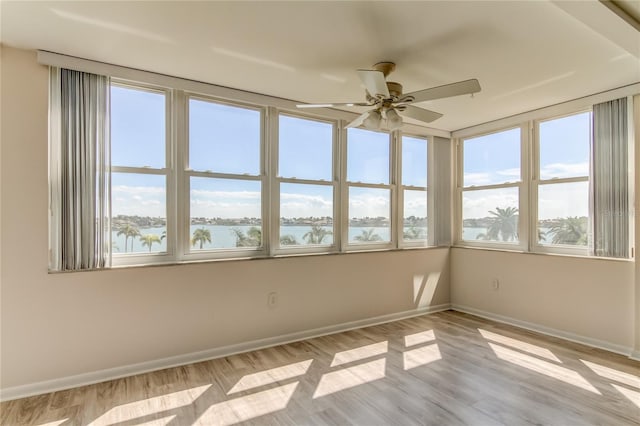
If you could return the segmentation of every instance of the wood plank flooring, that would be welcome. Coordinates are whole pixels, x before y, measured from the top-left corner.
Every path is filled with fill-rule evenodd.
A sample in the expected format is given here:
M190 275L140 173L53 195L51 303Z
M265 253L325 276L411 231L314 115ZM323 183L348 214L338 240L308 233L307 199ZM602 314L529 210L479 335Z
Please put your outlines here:
M625 357L456 312L447 311L199 363L4 403L0 404L0 424L5 425L93 425L97 426L170 425L225 425L240 424L273 425L640 425L640 364Z

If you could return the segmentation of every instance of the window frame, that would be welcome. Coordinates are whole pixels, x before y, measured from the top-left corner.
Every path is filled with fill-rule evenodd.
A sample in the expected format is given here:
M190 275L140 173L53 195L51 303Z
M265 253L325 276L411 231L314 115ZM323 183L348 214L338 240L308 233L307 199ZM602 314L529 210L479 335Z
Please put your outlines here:
M184 91L181 95L181 100L179 107L183 114L183 119L178 122L181 136L177 141L176 146L180 150L179 173L179 178L177 183L179 198L177 205L178 211L178 229L176 237L180 249L176 261L192 261L247 257L266 257L269 252L268 200L269 192L267 177L267 161L265 130L267 126L267 112L265 107L242 102L234 102L206 94ZM191 177L215 179L256 181L261 183L261 233L262 237L261 246L240 248L217 248L205 250L191 250L191 212ZM189 163L189 99L256 111L260 113L260 147L259 174L255 175L247 173L241 174L210 171L199 171L191 169Z
M396 167L398 156L398 131L389 132L382 130L372 130L361 128L358 129L360 130L388 135L389 159L388 180L389 184L377 183L353 182L348 180L348 130L345 126L342 133L343 135L343 142L341 151L342 157L341 168L343 179L341 179L342 189L341 193L342 199L342 224L341 236L342 240L341 251L346 252L351 252L377 250L388 250L398 247L398 237L397 239L398 228L396 223L398 215L397 194L397 180L398 168ZM349 240L349 232L351 216L349 209L350 200L349 195L351 187L356 188L364 188L385 189L389 190L389 241L361 243L354 243Z
M397 208L398 212L396 220L398 243L398 248L410 248L427 247L433 245L435 231L434 227L435 225L433 215L434 202L433 198L430 194L430 190L433 180L433 167L430 167L433 156L433 145L431 136L418 135L407 132L398 132L397 138L398 140L398 163L396 178L398 183L397 200ZM404 237L404 225L405 207L404 200L406 190L415 191L424 191L427 203L426 207L427 221L427 238L418 240L406 240ZM405 185L402 178L404 169L403 142L403 137L424 140L426 144L426 161L427 167L426 186Z
M339 252L341 245L341 235L339 231L340 215L340 150L339 142L340 126L340 120L330 119L308 114L274 109L271 115L272 119L270 123L272 129L271 134L270 154L271 162L271 202L272 206L270 213L272 217L271 224L271 255L275 256L292 254L332 253ZM308 245L304 244L289 246L281 246L280 241L280 215L280 198L282 183L301 184L332 187L333 196L332 221L333 243L325 245ZM280 158L280 138L279 125L281 116L330 124L332 128L331 157L332 161L331 170L331 180L290 177L282 177L279 172Z
M166 242L166 251L147 253L142 252L130 253L110 253L112 267L139 265L171 262L175 257L176 248L174 240L170 238L171 230L175 229L176 223L176 216L170 214L175 203L175 189L173 183L175 179L175 173L173 149L173 142L174 124L173 117L174 91L167 87L130 81L123 79L111 78L110 89L114 86L132 90L154 93L162 93L165 97L165 163L163 168L122 166L110 165L109 181L113 173L127 173L143 175L165 176ZM113 218L111 214L110 223L110 236L114 231L111 224Z
M527 123L506 126L496 126L479 133L473 133L456 139L456 191L455 198L456 224L454 236L454 241L456 246L497 249L511 251L526 251L529 244L528 219L529 215L528 204L529 195L527 183L530 175L530 169L528 160L530 147L530 129ZM484 190L505 189L508 188L517 188L518 192L518 241L513 243L495 241L463 240L464 208L463 201L464 193ZM511 130L520 129L520 180L515 182L507 182L495 184L464 186L464 141Z
M591 252L592 243L589 229L587 229L588 237L588 242L586 246L582 247L566 245L541 244L536 237L538 228L539 206L539 190L540 186L547 186L558 184L584 182L591 183L591 168L586 176L580 176L564 178L558 178L542 179L540 171L541 160L540 159L540 124L546 122L564 118L588 112L590 113L590 120L589 143L591 148L593 137L593 108L583 108L560 114L553 115L537 119L531 121L532 132L531 175L531 189L529 226L532 236L529 250L533 252L551 254L561 254L583 256L590 256ZM590 204L589 206L588 217L588 223L590 223L592 212ZM589 157L589 165L591 166L591 157Z

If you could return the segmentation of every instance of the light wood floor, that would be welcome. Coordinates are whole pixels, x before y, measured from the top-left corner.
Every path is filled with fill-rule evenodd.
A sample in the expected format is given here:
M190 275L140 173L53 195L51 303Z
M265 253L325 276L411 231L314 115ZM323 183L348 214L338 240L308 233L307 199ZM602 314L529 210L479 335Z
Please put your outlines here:
M640 364L624 357L455 312L448 311L200 363L0 404L2 425L210 425L243 423L266 425L461 425L639 425L640 418Z

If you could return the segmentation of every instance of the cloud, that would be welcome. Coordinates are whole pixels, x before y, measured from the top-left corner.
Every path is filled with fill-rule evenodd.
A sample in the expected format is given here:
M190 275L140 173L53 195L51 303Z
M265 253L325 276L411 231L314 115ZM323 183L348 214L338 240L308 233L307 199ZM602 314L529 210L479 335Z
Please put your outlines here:
M589 162L583 162L581 163L556 163L548 164L541 168L540 175L542 179L559 178L570 177L585 176L589 176Z
M117 185L112 187L112 212L114 216L121 215L132 215L155 217L166 217L166 208L165 189L162 187Z
M355 196L352 196L349 201L349 218L358 217L389 217L390 213L390 201L388 197L366 193L362 193Z
M489 173L464 173L464 186L477 186L489 184L492 182L491 177Z

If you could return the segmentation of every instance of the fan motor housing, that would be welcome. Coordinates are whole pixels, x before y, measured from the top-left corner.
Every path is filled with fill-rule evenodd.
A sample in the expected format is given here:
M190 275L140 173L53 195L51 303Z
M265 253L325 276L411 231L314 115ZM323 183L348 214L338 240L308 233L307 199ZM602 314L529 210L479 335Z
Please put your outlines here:
M401 84L396 82L387 82L387 87L390 94L392 98L397 98L401 97L403 88Z

